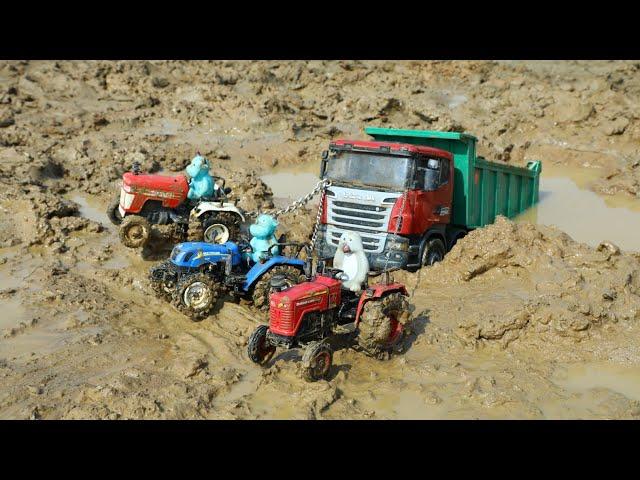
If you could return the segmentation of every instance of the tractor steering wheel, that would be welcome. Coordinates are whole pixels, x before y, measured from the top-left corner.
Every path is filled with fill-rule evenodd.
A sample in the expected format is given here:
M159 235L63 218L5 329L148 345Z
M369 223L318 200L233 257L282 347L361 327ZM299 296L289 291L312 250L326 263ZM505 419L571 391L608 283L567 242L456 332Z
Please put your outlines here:
M329 267L325 267L325 270L330 274L332 278L335 278L341 280L337 277L341 274L344 274L344 271L340 269Z
M252 253L253 249L249 242L245 239L241 239L238 243L238 248L241 252L246 253Z

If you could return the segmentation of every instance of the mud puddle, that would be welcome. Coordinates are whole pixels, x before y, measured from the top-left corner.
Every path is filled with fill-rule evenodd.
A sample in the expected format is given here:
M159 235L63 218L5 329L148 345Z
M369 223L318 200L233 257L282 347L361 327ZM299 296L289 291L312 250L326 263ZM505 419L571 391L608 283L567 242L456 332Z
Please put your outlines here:
M571 392L582 393L595 389L608 389L623 395L630 399L640 401L640 365L624 365L607 362L591 362L588 363L571 364L557 368L552 381Z
M319 180L316 165L304 165L297 168L289 168L271 171L269 174L262 175L261 179L270 187L273 192L273 197L274 205L279 208L289 205L293 201L311 192ZM317 204L318 197L315 197L310 203Z
M640 237L634 233L640 231L640 201L628 196L618 195L603 197L584 187L593 179L597 177L597 173L579 169L560 168L544 165L540 184L540 199L537 205L516 218L516 222L527 222L546 225L554 225L566 232L577 241L596 247L603 240L611 241L624 250L631 251L640 251Z

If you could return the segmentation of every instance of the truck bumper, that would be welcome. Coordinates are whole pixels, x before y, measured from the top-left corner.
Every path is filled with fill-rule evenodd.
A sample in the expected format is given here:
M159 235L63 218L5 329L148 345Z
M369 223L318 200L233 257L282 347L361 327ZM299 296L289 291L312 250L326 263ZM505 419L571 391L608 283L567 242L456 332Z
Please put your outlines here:
M395 235L389 234L386 240L385 246L382 252L378 253L368 253L365 251L371 270L383 270L385 267L390 268L405 268L408 266L410 254L410 243L408 238ZM321 225L318 230L318 236L316 244L316 252L319 259L328 260L332 260L337 248L333 247L326 242L326 225Z

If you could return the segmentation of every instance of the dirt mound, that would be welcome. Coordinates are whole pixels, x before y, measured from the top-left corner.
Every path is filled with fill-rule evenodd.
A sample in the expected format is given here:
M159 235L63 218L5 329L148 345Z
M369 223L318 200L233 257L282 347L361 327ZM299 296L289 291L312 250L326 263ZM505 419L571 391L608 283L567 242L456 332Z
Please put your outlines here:
M504 347L517 339L540 346L562 337L577 341L590 337L591 333L606 324L637 322L640 318L640 263L635 256L623 253L613 244L605 242L595 249L574 241L567 235L555 228L514 223L499 216L494 224L474 231L458 242L443 262L417 274L405 274L409 283L417 290L446 288L448 295L456 295L460 304L472 304L474 298L491 301L479 301L467 310L456 311L457 325L452 325L452 330L466 345L497 341Z

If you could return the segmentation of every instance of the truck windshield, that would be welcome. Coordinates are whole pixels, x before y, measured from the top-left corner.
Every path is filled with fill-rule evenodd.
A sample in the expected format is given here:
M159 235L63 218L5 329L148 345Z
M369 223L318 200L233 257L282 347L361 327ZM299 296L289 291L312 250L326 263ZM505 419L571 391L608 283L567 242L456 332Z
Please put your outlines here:
M401 157L390 155L374 154L363 152L340 152L327 162L326 178L334 181L361 184L403 190L408 180L411 159L407 157Z

